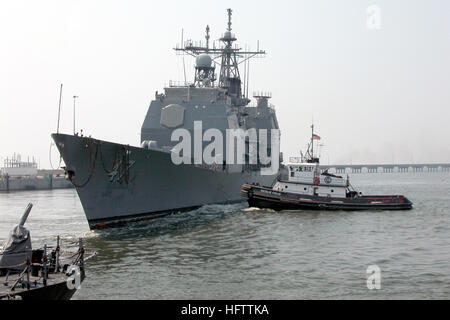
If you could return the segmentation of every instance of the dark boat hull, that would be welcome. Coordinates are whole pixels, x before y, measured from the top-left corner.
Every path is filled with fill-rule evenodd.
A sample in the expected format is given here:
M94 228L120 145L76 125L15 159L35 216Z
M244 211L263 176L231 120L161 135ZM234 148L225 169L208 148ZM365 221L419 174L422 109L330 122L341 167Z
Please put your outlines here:
M276 191L272 190L272 188L254 185L244 184L241 190L241 196L246 197L250 207L268 208L279 211L282 210L370 210L405 210L412 209L412 203L405 197L401 195L385 195L361 196L349 198L323 197L297 194L293 193Z
M69 276L62 272L55 273L51 273L47 281L47 285L44 286L40 277L36 277L32 276L30 280L31 285L29 289L25 286L18 286L13 290L6 286L0 292L0 300L5 299L15 299L19 296L21 300L70 300L77 290L75 287L75 281L71 278L73 286L68 287ZM84 271L81 272L80 284L84 281L85 277Z
M40 288L32 290L24 291L17 294L24 300L70 300L76 291L76 289L69 289L66 282L54 284L53 285Z

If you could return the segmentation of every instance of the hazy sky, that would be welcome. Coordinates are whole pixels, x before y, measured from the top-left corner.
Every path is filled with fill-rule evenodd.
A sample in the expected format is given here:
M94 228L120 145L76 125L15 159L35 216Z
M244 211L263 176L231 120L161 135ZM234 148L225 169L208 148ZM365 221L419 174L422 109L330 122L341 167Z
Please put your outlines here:
M103 140L138 145L141 125L156 90L161 91L170 80L183 80L182 60L172 49L181 39L182 28L186 39L203 40L206 24L210 26L212 39L218 39L225 30L227 21L226 8L233 8L233 29L240 45L256 49L257 39L268 54L265 58L251 60L250 91L271 91L273 97L270 102L275 105L282 134L281 148L286 158L298 155L300 149L304 149L310 136L310 125L313 117L317 132L322 138L322 163L450 162L450 0L401 0L217 1L135 1L94 1L44 1L0 0L0 161L16 152L24 157L35 156L42 168L49 168L50 134L56 131L60 82L64 84L60 131L72 133L73 95L77 95L77 130L82 128L86 134ZM380 30L369 29L366 23L369 16L367 9L372 4L381 9ZM193 63L187 58L188 79L193 79ZM53 160L58 158L57 150L53 149Z

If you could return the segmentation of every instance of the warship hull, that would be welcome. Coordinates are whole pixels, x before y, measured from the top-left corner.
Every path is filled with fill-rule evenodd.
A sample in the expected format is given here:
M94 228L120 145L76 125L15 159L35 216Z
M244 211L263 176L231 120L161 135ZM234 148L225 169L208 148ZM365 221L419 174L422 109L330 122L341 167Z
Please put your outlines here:
M161 151L141 148L104 141L86 137L62 134L52 134L53 139L66 165L65 169L79 196L90 228L95 229L115 226L132 221L155 218L172 213L190 210L208 204L220 204L240 202L244 200L240 195L241 186L245 183L255 183L268 186L272 185L278 175L261 175L259 171L240 172L230 173L220 168L213 169L189 164L174 165L170 153Z

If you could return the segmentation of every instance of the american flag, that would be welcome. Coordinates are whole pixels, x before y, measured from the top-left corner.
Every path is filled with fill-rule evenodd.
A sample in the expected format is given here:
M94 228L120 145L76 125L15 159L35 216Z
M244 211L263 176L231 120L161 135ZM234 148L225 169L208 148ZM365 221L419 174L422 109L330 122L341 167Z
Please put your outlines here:
M312 137L313 140L320 140L321 139L320 136L319 136L315 134L313 134Z

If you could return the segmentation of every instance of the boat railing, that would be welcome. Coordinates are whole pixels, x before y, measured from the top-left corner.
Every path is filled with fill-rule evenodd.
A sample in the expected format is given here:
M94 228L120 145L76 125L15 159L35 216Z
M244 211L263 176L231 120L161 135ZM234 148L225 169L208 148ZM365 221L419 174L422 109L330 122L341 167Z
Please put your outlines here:
M182 81L169 80L169 87L173 88L174 87L189 87L193 85L193 83Z
M257 103L255 102L249 102L251 103L247 104L247 108L248 107L256 108L257 107ZM275 111L275 106L273 104L269 103L268 104L268 109L271 111L275 112L276 110Z
M43 286L47 286L47 281L49 278L49 273L56 273L60 272L61 266L61 261L70 261L71 266L78 266L81 272L84 272L84 266L85 262L96 256L97 252L90 253L86 258L82 238L79 238L78 242L79 246L78 250L68 257L61 258L60 253L60 239L58 235L56 249L52 252L55 252L55 257L51 256L47 257L47 250L49 247L45 243L43 250L42 262L32 262L29 258L21 264L13 266L2 266L2 269L8 269L3 285L8 286L8 280L13 275L9 270L23 266L24 268L14 280L13 284L8 288L12 296L18 285L20 285L28 290L31 290L31 277L33 274L33 270L41 270L42 274L41 277ZM66 273L67 276L73 275L74 270L67 270L63 268L62 272ZM67 266L70 264L65 264L63 267ZM35 280L34 282L35 286L37 283Z

